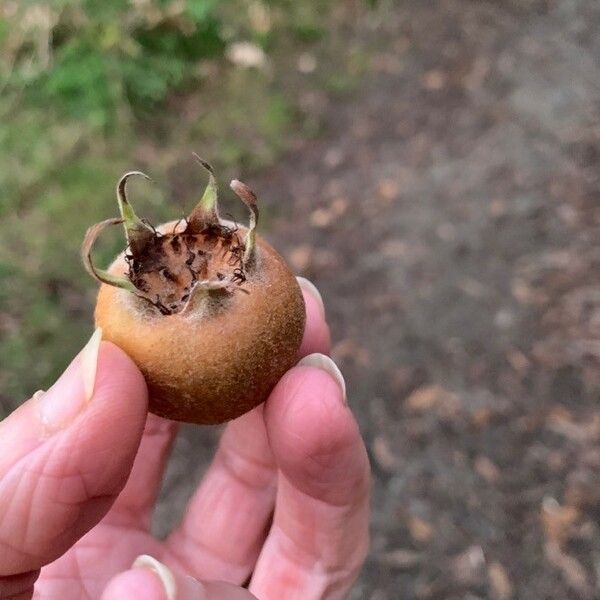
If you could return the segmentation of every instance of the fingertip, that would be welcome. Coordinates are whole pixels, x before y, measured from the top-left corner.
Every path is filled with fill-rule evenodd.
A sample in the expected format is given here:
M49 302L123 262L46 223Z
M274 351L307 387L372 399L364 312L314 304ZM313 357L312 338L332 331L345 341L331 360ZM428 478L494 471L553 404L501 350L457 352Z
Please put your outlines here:
M289 452L279 452L284 458L303 454L310 455L321 453L332 443L336 444L340 438L346 437L348 427L352 421L348 417L341 390L337 383L329 374L318 368L298 366L288 372L278 384L266 405L265 415L270 441L275 450L280 450L282 445L288 447Z
M96 388L93 396L99 393L104 394L111 392L116 392L120 394L126 394L129 402L143 405L145 411L147 404L147 387L142 373L134 362L121 348L109 341L102 341L99 353L96 380Z
M296 366L314 367L315 368L325 372L337 383L342 393L342 399L345 405L347 404L345 379L339 368L330 356L320 353L313 353L304 357L298 362Z
M86 438L95 433L98 445L116 444L120 449L119 455L127 449L128 461L132 461L142 436L147 414L148 393L144 378L132 359L121 349L111 342L103 341L99 350L96 380L93 396L81 416L81 420L73 424L76 428L85 433Z
M331 347L331 340L329 327L326 321L322 305L322 301L318 299L309 291L303 286L302 291L305 303L306 317L305 331L299 352L300 357L315 353L329 354Z
M169 573L173 580L171 586L165 587L164 581L156 570L147 566L143 567L135 567L116 576L109 582L101 596L101 600L128 600L140 598L146 600L206 600L210 599L221 600L257 600L254 596L246 589L224 582L216 581L202 582L178 572L173 572L164 565L157 563Z
M134 598L142 598L146 600L168 600L167 594L158 575L149 569L141 568L134 568L119 574L112 578L104 590L100 600L130 600Z

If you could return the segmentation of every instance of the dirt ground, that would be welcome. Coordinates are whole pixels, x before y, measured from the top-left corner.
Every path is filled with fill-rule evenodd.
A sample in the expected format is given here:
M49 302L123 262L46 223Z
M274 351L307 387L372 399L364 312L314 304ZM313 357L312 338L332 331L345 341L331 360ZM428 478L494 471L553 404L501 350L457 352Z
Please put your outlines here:
M406 1L393 4L351 27L349 42L367 49L368 73L348 100L298 93L302 102L317 106L327 130L316 140L297 140L291 153L275 168L250 181L272 213L271 238L298 272L312 279L323 292L335 340L334 354L347 379L351 405L360 423L373 464L372 552L352 597L376 600L442 598L555 599L600 597L600 368L600 4L595 0ZM218 434L189 428L178 442L157 518L159 532L169 527L193 484L188 474L207 461Z

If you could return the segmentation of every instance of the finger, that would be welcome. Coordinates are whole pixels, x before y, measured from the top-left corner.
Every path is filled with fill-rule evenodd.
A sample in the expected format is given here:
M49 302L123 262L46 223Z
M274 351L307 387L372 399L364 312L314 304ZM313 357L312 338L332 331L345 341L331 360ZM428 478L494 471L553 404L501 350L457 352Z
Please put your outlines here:
M102 593L101 600L129 600L135 598L142 598L146 600L166 600L170 598L157 575L146 569L132 569L121 573L112 578Z
M273 508L275 495L275 468L268 444L262 414L264 409L260 406L230 423L224 432L214 459L196 493L190 502L181 524L173 532L166 541L167 552L166 561L201 579L220 579L238 584L243 583L251 573L265 536L268 522Z
M274 506L276 487L276 469L266 434L262 405L230 423L225 430L213 462L189 505L181 524L173 532L166 542L168 552L165 559L200 579L217 579L239 584L245 582L251 574L266 535ZM303 284L307 316L305 331L300 354L314 349L329 352L330 338L319 293Z
M265 408L265 415L268 437L279 471L278 491L273 523L253 574L250 591L263 600L282 598L345 598L364 560L368 545L368 527L369 467L366 452L356 422L346 404L343 380L332 360L320 355L307 358L309 364L317 364L321 368L300 365L288 372L276 387Z
M147 600L251 600L256 598L245 589L223 582L201 582L177 571L170 570L167 566L150 556L142 554L135 562L133 568L114 577L105 589L100 600L129 600L133 598L143 598Z
M146 386L140 373L131 360L117 347L109 343L100 343L99 330L49 391L28 401L0 424L0 577L36 570L60 556L103 517L124 485L129 473L140 441L147 408Z

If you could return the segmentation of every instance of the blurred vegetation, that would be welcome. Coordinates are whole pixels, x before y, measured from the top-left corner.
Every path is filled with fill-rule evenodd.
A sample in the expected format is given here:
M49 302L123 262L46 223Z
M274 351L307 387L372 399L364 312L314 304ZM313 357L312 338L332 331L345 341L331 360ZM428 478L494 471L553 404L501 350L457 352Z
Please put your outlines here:
M325 35L321 24L329 6L326 2L235 0L4 0L0 5L0 278L0 411L38 388L48 385L91 332L90 311L95 288L81 267L78 250L86 227L117 212L113 188L117 178L129 168L146 168L161 184L154 189L138 183L153 217L175 216L162 200L158 189L187 190L176 171L191 150L199 151L222 168L243 166L246 170L269 163L284 146L282 141L295 116L294 90L286 91L271 67L291 44L309 48ZM123 243L117 237L100 250L97 260L107 262ZM193 182L202 185L200 173Z

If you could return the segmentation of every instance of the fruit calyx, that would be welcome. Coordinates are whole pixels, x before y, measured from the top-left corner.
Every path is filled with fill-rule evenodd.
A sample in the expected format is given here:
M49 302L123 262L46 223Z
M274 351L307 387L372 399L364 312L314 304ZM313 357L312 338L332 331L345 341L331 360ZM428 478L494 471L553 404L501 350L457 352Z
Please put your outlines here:
M94 278L103 283L124 289L143 299L163 315L192 312L200 301L207 297L231 294L238 290L248 293L243 287L256 262L256 228L259 215L256 196L249 187L237 180L231 181L231 188L250 210L250 223L243 241L236 223L224 222L219 218L216 179L211 165L195 154L193 155L209 173L209 180L201 199L188 217L181 219L166 230L163 226L160 232L146 220L138 217L127 198L126 187L128 179L134 176L149 177L140 171L132 171L124 174L118 182L116 190L121 217L106 220L89 228L82 244L82 256L85 267ZM128 272L119 275L96 267L90 257L94 243L104 228L123 223L128 244L124 254Z

